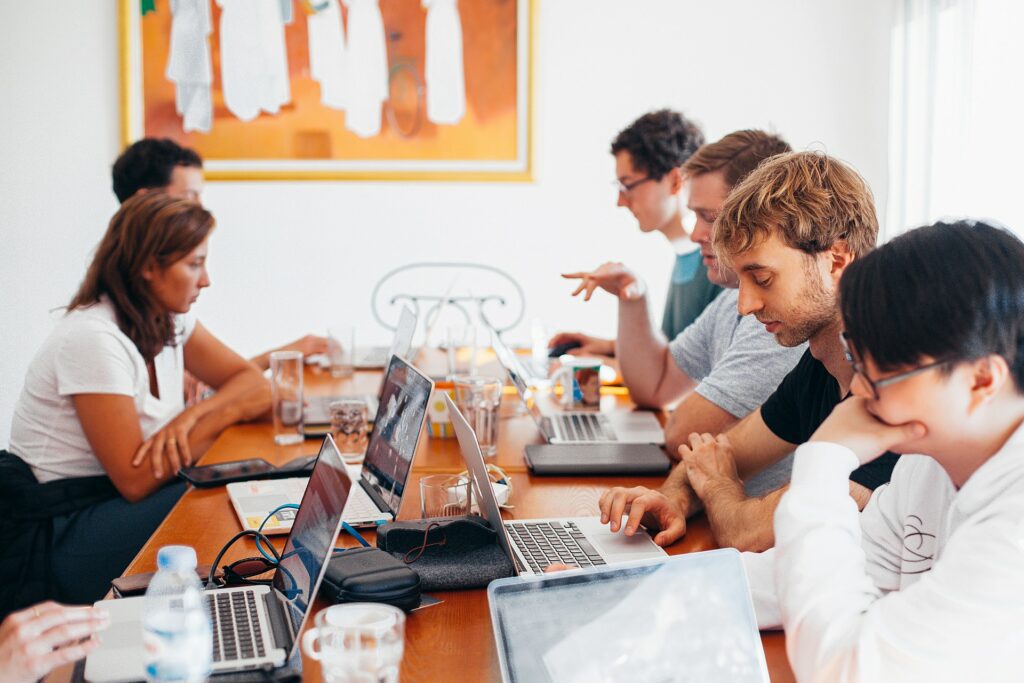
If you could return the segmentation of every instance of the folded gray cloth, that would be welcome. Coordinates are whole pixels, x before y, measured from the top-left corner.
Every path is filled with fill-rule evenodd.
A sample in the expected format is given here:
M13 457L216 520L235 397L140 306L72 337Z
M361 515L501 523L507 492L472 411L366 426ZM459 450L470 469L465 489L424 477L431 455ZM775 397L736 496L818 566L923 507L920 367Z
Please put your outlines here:
M494 543L483 547L454 553L447 551L445 547L428 547L418 559L408 565L420 575L421 591L435 591L469 589L486 587L492 580L513 576L514 572L512 563L499 545ZM401 561L406 553L391 552Z

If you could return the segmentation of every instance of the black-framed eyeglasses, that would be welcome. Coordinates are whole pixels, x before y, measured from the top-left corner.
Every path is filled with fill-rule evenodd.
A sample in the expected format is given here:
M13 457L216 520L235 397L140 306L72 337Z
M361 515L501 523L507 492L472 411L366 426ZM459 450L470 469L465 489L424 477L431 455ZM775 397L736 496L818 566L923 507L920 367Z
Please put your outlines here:
M656 179L650 176L645 177L628 183L625 183L620 180L612 181L613 185L615 186L619 193L628 195L637 187L646 182L655 180Z
M869 377L863 364L855 358L851 350L848 335L844 332L839 336L847 360L851 365L853 371L861 377L870 389L874 400L880 400L879 389L899 382L932 369L946 365L951 361L941 360L925 364L904 372L880 379L874 380Z

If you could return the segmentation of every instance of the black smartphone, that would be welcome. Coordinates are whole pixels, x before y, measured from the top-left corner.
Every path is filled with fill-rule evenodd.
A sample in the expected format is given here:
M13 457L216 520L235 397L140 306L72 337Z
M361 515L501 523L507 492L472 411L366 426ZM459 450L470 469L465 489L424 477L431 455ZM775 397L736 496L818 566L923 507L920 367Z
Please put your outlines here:
M244 481L256 479L267 479L302 476L309 474L316 459L316 455L297 458L280 467L276 467L262 458L257 458L199 466L181 468L178 473L180 477L198 488L218 486L237 481Z

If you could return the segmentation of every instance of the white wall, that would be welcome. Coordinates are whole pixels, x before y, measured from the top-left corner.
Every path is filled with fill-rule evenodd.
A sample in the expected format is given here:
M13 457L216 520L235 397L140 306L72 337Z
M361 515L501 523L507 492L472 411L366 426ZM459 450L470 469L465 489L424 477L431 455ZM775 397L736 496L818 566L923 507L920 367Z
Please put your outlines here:
M606 296L585 305L569 299L560 270L592 267L609 258L629 262L648 276L659 307L672 256L659 235L641 236L627 212L615 207L612 162L606 148L615 133L644 111L665 106L679 108L702 123L710 140L743 127L769 127L786 136L796 148L819 147L852 163L867 177L883 210L885 199L889 0L616 0L538 0L536 182L532 184L380 183L210 183L203 199L219 219L209 261L215 286L205 292L196 309L206 324L241 352L252 353L317 328L326 310L349 313L367 341L387 339L372 321L368 300L371 284L387 269L414 260L478 260L498 264L520 279L527 291L527 319L540 316L551 329L577 328L612 335L615 308ZM52 323L48 309L65 304L81 279L90 254L116 204L109 188L108 168L118 152L116 3L104 2L5 2L0 12L0 315L0 445L7 442L11 415L27 364Z

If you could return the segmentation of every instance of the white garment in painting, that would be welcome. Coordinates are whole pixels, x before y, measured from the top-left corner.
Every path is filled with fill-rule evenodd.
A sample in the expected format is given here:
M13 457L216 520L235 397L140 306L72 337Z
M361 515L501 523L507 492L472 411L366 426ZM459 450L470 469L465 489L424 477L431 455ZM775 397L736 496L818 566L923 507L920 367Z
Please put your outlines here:
M457 124L465 114L465 87L462 28L456 0L421 0L428 10L425 39L426 45L425 73L426 79L427 119L437 124Z
M172 23L166 77L176 85L176 111L183 119L183 130L187 132L195 130L208 133L212 126L212 101L211 96L212 70L208 36L212 29L212 23L209 0L171 0Z
M216 0L222 9L220 29L221 67L225 105L241 121L253 120L262 110L272 114L278 113L280 106L291 101L283 18L279 0Z
M372 137L378 135L381 127L382 105L388 98L388 81L389 75L384 27L377 0L343 0L348 8L348 46L346 76L348 95L346 107L346 127L360 137Z
M307 23L310 67L312 78L320 83L321 101L324 106L340 110L345 108L347 94L346 89L346 53L344 29L338 0L326 0L326 8L308 16Z

